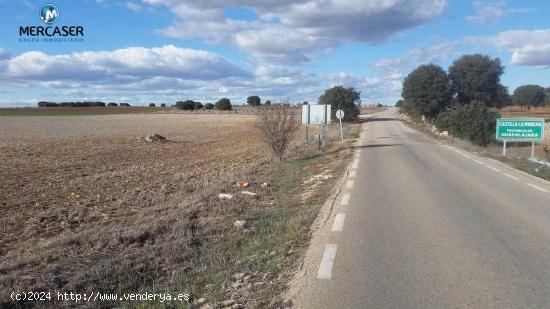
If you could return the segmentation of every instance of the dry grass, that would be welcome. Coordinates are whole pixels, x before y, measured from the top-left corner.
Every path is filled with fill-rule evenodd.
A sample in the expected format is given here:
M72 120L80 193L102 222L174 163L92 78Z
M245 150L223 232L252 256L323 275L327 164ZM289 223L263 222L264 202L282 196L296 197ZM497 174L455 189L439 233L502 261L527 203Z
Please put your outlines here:
M304 202L293 193L307 177L322 170L341 167L346 154L341 147L329 152L333 159L327 162L325 157L295 159L275 165L254 128L256 117L231 115L145 115L128 115L59 117L9 117L0 122L0 130L5 133L0 136L0 198L3 215L0 220L0 306L9 304L7 294L11 291L45 291L106 292L174 291L191 294L194 299L204 295L214 302L229 296L225 288L231 273L243 270L279 274L287 261L286 249L304 242L309 226L331 184L326 184ZM251 304L267 304L278 291L279 285L275 283L254 294L241 296ZM257 192L257 197L241 196L233 183L244 179L252 185L246 190ZM147 143L141 137L156 132L168 138L167 142ZM233 227L233 221L245 219L250 229L246 233ZM216 197L221 191L236 194L232 200L221 200ZM259 187L265 181L273 183L268 189ZM299 154L300 150L294 146L294 154Z

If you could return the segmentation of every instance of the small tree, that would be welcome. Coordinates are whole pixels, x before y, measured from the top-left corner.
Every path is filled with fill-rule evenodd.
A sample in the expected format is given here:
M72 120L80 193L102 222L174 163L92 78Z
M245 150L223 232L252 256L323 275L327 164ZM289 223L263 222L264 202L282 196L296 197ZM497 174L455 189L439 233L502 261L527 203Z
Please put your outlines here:
M261 108L258 115L258 127L264 137L264 141L276 157L281 161L290 143L292 138L296 132L299 125L297 117L293 112L291 108L283 105L279 105L277 106Z
M165 103L161 103L160 107L161 106L162 107L166 107L166 104Z
M206 103L204 106L205 109L209 109L210 110L214 108L214 104L210 103Z
M117 107L118 105L118 104L113 102L109 102L108 105L110 107Z
M204 107L202 103L200 102L194 102L194 108L195 110L199 110L203 108Z
M548 105L550 104L550 87L549 87L545 89L545 104Z
M154 103L149 103L149 107L156 107L156 104Z
M227 98L222 98L216 102L216 109L221 110L231 110L232 108L232 106L230 100Z
M182 110L193 110L195 107L195 102L191 100L187 100L185 101L180 101L176 102L176 108Z
M403 111L417 120L423 116L430 120L434 120L438 113L446 109L450 106L452 95L452 89L445 71L440 67L431 63L430 65L422 65L417 68L405 78L403 85L402 96L407 106Z
M514 92L513 96L513 100L514 104L531 109L532 107L536 107L543 106L545 102L545 90L543 87L536 85L525 85L517 88Z
M259 96L249 96L247 99L247 104L249 104L251 106L260 106L261 104L261 100Z
M336 111L341 108L344 112L344 121L355 120L360 112L357 103L361 102L360 101L360 92L351 87L349 88L345 88L342 86L336 86L325 90L324 94L320 96L318 100L319 104L331 105L331 117L335 120Z
M268 106L272 105L271 104L271 101L270 100L266 100L264 104Z

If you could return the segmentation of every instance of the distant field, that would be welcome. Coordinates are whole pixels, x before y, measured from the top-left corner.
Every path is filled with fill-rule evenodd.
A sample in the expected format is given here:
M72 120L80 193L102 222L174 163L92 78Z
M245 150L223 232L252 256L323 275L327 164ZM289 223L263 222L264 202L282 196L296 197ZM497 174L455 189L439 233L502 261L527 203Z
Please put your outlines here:
M503 117L525 117L544 118L548 121L550 121L550 106L543 107L539 108L533 108L530 110L516 106L512 106L502 109L501 113Z
M99 115L122 114L129 114L152 113L168 109L167 108L155 107L46 107L44 108L0 108L0 116L65 116L88 115Z

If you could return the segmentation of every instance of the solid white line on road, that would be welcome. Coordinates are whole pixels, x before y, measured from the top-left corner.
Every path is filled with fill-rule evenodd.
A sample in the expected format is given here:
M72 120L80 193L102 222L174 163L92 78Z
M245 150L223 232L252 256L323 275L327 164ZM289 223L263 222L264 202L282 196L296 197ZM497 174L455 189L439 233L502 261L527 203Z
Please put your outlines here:
M474 159L474 163L475 162L479 164L484 165L484 163L476 159Z
M503 174L509 178L513 179L514 180L519 180L519 178L514 176L507 173L505 173Z
M339 213L337 214L336 214L332 227L332 232L342 232L344 227L345 215L346 217L345 213Z
M349 178L354 178L356 176L357 172L356 170L352 170L349 175Z
M498 170L498 169L488 165L486 167L496 172L500 172L500 170Z
M331 279L333 266L337 250L337 245L335 244L327 244L324 251L317 275L318 280L319 279Z
M343 205L344 206L349 204L350 194L348 193L344 193L346 194L343 194L341 201L341 205Z
M549 193L550 191L547 190L536 185L530 183L526 183L527 185L540 191L543 192Z
M354 181L353 180L349 180L346 185L346 189L352 189L354 185Z
M353 163L352 167L353 169L357 169L358 168L359 160L356 158Z
M461 155L469 159L472 159L472 157L464 153L460 153Z

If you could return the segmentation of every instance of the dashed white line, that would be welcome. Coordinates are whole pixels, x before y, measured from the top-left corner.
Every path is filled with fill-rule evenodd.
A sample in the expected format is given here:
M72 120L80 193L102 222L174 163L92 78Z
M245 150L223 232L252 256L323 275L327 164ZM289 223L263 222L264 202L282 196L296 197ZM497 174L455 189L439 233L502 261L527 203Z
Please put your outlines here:
M357 172L356 170L352 170L351 172L350 170L349 178L354 178L356 176Z
M341 201L341 205L343 205L344 206L349 204L350 196L350 194L348 193L344 193L346 194L343 194Z
M346 216L345 213L339 213L337 214L336 214L332 227L332 232L342 232L344 227L345 217Z
M331 279L332 274L332 270L337 250L337 245L335 244L327 244L324 251L319 268L317 275L318 280L319 279Z
M358 168L359 160L357 159L355 159L352 166L353 169L357 169Z
M476 159L474 159L474 162L479 163L477 164L486 165L484 163Z
M500 170L491 166L487 165L486 167L496 172L500 172Z
M519 178L514 176L507 173L502 173L507 177L517 181L518 179L519 181Z
M354 181L353 180L349 180L351 181L348 181L346 185L346 189L352 189L354 185Z
M550 191L547 190L531 183L526 183L526 185L527 185L538 190L542 192L549 193Z

